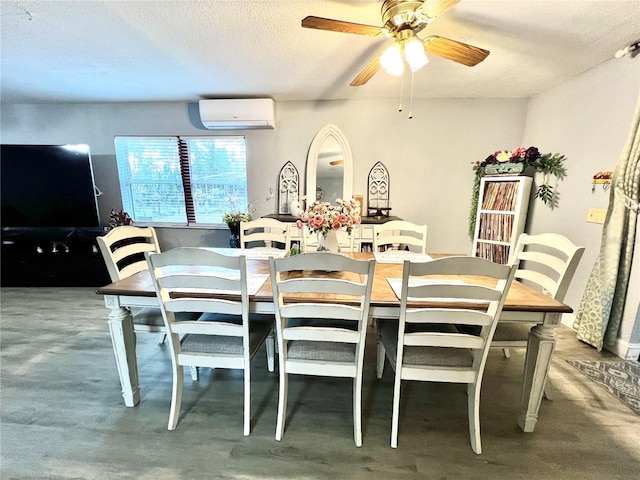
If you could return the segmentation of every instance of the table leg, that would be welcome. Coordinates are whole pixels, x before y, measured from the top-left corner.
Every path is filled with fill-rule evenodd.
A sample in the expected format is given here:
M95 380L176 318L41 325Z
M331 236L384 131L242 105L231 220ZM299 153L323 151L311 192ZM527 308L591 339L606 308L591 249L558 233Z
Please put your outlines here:
M545 314L545 324L534 326L529 333L525 364L521 410L518 421L520 428L525 432L533 432L538 419L538 414L545 387L548 372L555 345L555 326L559 323L560 314Z
M133 321L129 309L121 306L116 296L105 296L105 304L110 310L108 323L110 331L118 372L120 379L123 397L126 406L132 407L138 404L140 400L137 366L135 347L136 340L133 328Z

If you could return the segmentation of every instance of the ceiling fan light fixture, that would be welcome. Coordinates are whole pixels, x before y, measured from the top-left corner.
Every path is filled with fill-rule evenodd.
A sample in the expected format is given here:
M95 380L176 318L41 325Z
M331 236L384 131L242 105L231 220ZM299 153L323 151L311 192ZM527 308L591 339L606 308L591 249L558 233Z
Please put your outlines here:
M402 52L402 47L399 42L395 42L387 48L380 56L380 64L388 74L398 76L402 75L404 68L404 64Z
M404 42L404 51L406 60L413 72L415 72L424 66L428 63L428 59L426 55L423 43L415 37L413 37Z

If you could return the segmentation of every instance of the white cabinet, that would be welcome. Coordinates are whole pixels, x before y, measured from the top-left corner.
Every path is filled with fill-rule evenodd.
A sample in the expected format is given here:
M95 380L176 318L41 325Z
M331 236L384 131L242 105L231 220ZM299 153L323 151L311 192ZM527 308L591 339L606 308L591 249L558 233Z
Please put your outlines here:
M401 218L393 216L379 218L377 217L362 217L362 223L353 227L354 243L358 251L372 251L373 237L373 225L380 224L393 220L401 220ZM292 244L296 243L301 244L302 240L300 232L296 226L297 217L291 215L281 214L271 214L264 216L267 218L274 218L282 222L289 224Z
M510 251L515 245L520 234L524 232L532 182L532 178L523 176L495 176L481 178L472 255L488 259L497 263L507 263Z

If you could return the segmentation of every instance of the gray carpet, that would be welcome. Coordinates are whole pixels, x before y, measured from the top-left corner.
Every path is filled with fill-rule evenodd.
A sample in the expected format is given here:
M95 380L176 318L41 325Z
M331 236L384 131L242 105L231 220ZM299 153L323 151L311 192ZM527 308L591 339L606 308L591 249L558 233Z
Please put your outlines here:
M568 363L616 397L633 410L636 414L640 415L640 363L635 361L577 361L567 360Z

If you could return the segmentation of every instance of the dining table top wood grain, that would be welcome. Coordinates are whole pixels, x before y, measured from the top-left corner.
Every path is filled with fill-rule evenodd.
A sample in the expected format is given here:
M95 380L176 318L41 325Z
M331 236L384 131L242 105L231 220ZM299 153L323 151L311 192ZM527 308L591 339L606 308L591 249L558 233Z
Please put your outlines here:
M572 308L518 281L513 281L502 311L572 313ZM401 278L403 265L395 263L377 263L371 299L371 307L397 307L399 303L398 298L387 280L389 278ZM155 293L149 270L144 270L124 279L117 281L105 286L97 288L96 293L103 295L151 297L155 297ZM247 259L247 274L269 274L269 269L268 259ZM267 279L257 293L251 296L251 300L255 302L273 302L273 295L271 285L271 280ZM373 254L365 252L354 252L345 254L359 260L369 260L373 258ZM482 277L467 278L456 275L456 279L467 282L488 283ZM440 302L438 306L447 307L455 307L455 303L448 305ZM434 258L439 258L448 254L429 254ZM339 274L332 271L331 276ZM299 275L306 275L303 270Z

